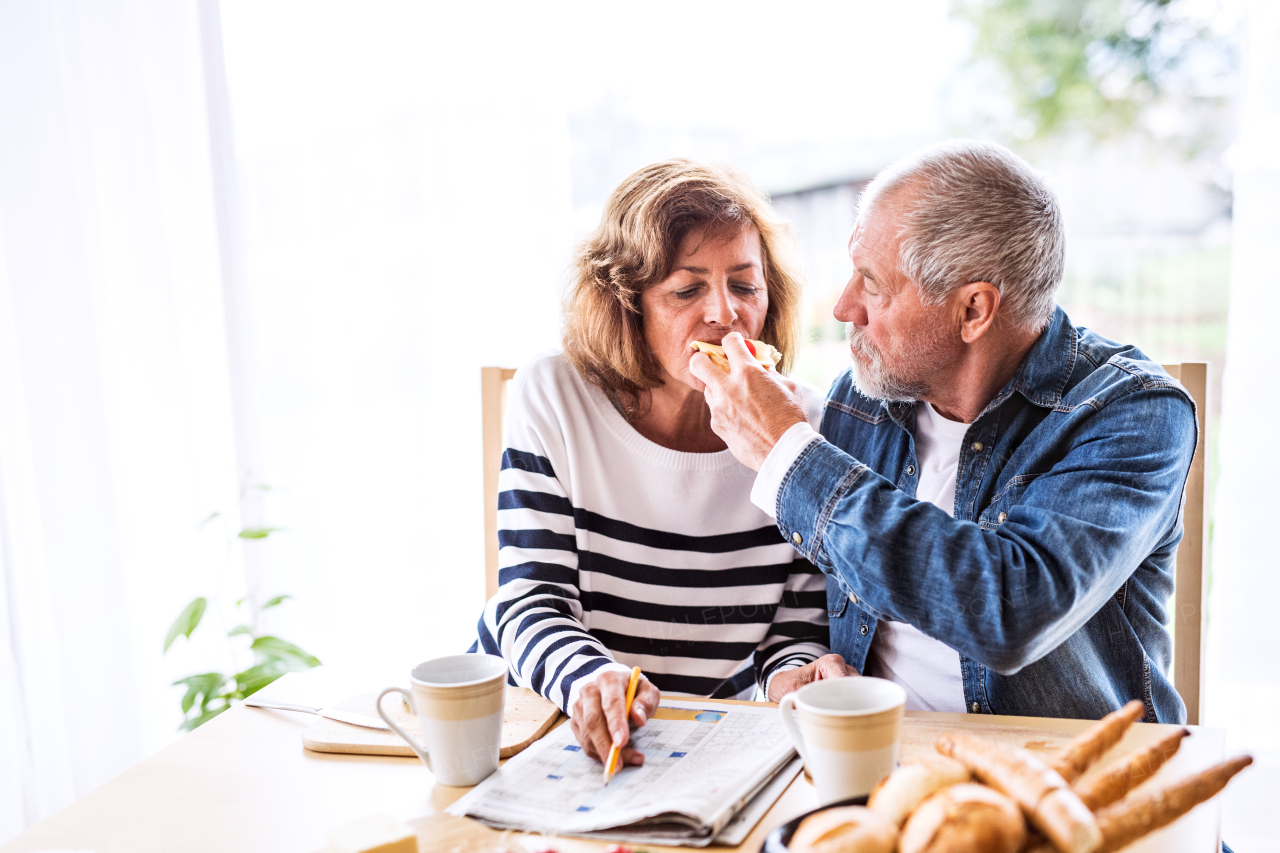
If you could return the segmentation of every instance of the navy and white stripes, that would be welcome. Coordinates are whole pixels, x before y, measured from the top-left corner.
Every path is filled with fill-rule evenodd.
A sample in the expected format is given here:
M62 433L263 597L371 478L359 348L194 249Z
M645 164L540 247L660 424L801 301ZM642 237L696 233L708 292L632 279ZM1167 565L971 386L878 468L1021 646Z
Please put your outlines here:
M500 589L488 603L479 627L479 647L509 660L514 683L532 688L567 710L576 682L610 662L638 666L664 692L747 699L777 666L807 663L828 651L824 578L786 544L774 524L748 501L753 474L727 453L693 454L667 450L638 435L597 389L584 383L562 355L544 357L521 370L511 390L499 495Z

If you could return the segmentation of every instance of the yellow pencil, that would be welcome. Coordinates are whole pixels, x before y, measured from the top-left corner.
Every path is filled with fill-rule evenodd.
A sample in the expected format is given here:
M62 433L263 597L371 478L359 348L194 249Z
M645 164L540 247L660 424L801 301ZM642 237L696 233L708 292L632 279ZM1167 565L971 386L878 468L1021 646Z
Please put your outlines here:
M626 716L629 721L633 703L641 673L641 668L635 665L631 673L625 699ZM610 752L604 768L604 784L607 785L616 771L620 755L620 747L616 744L611 746Z

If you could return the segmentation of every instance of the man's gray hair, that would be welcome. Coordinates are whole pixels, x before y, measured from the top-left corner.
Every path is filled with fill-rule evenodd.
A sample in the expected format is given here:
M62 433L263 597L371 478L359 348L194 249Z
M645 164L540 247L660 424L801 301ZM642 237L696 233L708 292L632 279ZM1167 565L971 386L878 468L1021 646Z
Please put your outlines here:
M1065 248L1064 222L1056 198L1039 174L1013 152L997 144L970 140L952 140L918 152L886 168L864 189L859 202L860 220L878 203L891 201L901 206L900 270L918 285L923 302L940 305L952 291L968 283L984 281L994 285L1002 295L998 314L1012 326L1035 332L1042 330L1053 316L1055 293L1062 279Z

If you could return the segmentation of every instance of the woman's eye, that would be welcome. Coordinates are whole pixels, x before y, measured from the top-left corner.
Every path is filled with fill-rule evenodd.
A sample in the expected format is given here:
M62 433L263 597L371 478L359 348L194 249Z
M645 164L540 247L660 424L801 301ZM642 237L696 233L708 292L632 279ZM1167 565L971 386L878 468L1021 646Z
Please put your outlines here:
M749 296L755 295L760 290L757 286L749 284L740 284L734 285L734 289L741 294Z
M694 298L699 292L699 288L695 287L691 287L683 290L677 291L674 294L678 299L687 300Z

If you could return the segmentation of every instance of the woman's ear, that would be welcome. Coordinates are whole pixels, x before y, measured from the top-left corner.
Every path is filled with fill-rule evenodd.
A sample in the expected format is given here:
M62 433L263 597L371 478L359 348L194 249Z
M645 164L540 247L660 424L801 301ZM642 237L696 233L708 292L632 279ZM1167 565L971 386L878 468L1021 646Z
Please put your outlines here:
M986 334L995 322L1000 302L1000 292L995 286L987 282L974 282L960 287L955 295L956 320L963 342L971 344Z

